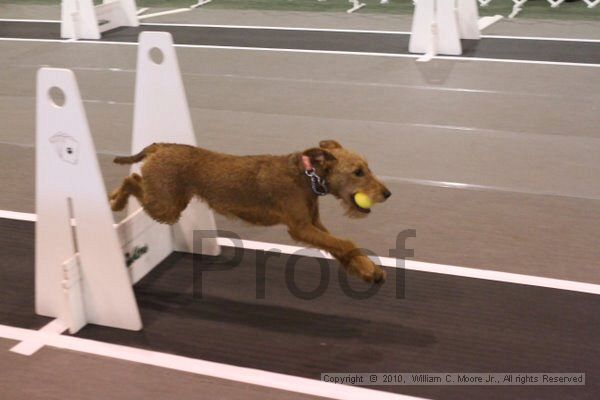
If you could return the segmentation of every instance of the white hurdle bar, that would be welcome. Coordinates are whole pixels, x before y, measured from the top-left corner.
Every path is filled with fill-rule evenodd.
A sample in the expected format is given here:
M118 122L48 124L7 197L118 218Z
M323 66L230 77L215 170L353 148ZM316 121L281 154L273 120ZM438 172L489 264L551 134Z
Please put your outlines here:
M115 226L76 80L72 71L65 69L43 68L38 71L36 137L36 212L35 297L36 313L57 319L75 333L88 323L131 330L141 330L142 323L132 286L154 268L174 250L216 255L221 251L216 239L202 239L201 248L194 248L193 230L217 230L213 214L204 203L195 200L186 209L178 223L172 226L156 223L139 208L133 210L127 218ZM134 113L133 147L135 152L156 141L196 145L178 64L170 34L161 32L145 32L140 35ZM64 104L51 95L57 90L64 95Z
M161 16L174 14L186 12L190 11L212 2L212 0L199 0L198 2L188 7L157 12L156 13L140 15L139 18L140 20L157 17Z
M139 25L135 0L103 0L102 4L94 6L93 0L62 0L61 5L61 37L72 39L100 39L103 32L123 26L131 26L135 27Z

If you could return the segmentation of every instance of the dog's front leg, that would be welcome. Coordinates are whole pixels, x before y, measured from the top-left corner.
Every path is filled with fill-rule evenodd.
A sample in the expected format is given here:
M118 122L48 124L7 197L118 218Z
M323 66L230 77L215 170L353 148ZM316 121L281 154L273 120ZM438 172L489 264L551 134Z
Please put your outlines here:
M288 231L292 238L299 241L329 252L344 266L349 273L356 275L368 282L374 282L379 283L385 281L385 273L380 267L375 265L365 254L360 251L355 244L348 240L338 238L322 230L311 224L303 224L296 226L290 226Z

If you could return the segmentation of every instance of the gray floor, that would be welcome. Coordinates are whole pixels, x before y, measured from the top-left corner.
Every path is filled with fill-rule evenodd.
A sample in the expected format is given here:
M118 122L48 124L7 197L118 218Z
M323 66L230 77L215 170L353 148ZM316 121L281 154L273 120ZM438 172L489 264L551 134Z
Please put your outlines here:
M395 194L390 201L376 208L372 216L362 221L347 220L332 199L324 199L325 220L334 232L344 232L363 246L386 256L401 229L416 228L415 257L420 260L599 283L597 241L600 235L593 219L599 207L600 184L598 180L600 143L597 128L600 124L596 68L546 65L439 61L423 65L410 59L199 49L177 49L199 143L207 148L239 154L290 152L311 146L325 138L333 138L363 153ZM125 169L110 165L110 154L129 152L134 78L135 48L130 46L2 42L2 71L0 93L1 178L5 189L0 199L0 209L33 212L34 75L40 64L73 68L78 76L92 129L109 187L116 185ZM234 221L219 219L220 227L257 240L291 242L282 229L253 228ZM456 182L485 188L444 187L444 182Z
M7 351L18 342L0 339L0 370L0 385L3 399L38 399L42 400L101 399L129 400L146 398L161 399L179 399L192 398L196 399L259 400L316 400L321 398L203 376L165 369L157 367L47 347L37 352L34 356L27 357Z

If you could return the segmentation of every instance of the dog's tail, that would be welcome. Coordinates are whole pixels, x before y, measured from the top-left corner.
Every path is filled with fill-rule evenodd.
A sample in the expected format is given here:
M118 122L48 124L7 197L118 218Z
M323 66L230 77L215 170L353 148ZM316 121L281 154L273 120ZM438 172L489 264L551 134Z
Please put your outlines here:
M135 155L127 156L118 156L114 158L113 162L117 164L131 164L139 162L143 160L149 154L155 151L157 147L157 143L153 143L153 144L146 147L141 151Z

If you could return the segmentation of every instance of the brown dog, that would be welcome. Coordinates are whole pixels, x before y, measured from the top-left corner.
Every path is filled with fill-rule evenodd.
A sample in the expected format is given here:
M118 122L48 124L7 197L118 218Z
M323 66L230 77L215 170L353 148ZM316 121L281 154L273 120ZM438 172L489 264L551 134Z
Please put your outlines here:
M116 212L124 208L130 195L134 195L151 217L160 222L170 224L175 224L193 196L198 196L217 212L229 216L235 216L250 223L267 226L285 224L291 237L296 240L329 252L351 273L369 282L382 282L385 278L385 272L375 264L350 241L338 238L330 234L320 221L318 199L319 195L331 193L344 204L350 217L364 217L371 211L360 207L354 202L354 194L360 191L366 194L375 202L384 202L392 193L372 174L364 158L344 148L335 140L320 141L318 147L286 155L233 156L191 146L175 144L152 144L139 153L129 157L116 157L114 163L129 164L145 160L141 169L142 175L133 174L125 179L122 185L110 195L111 208Z

